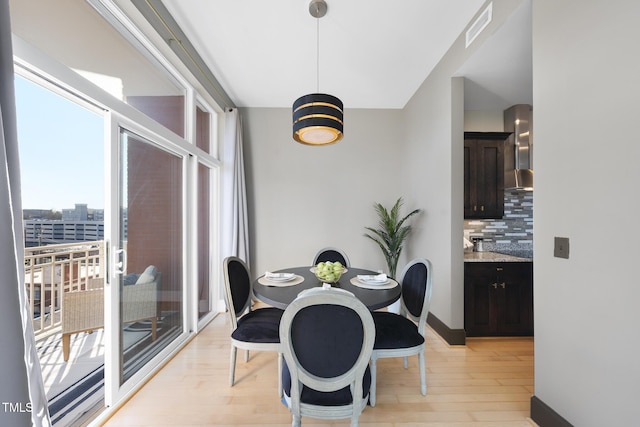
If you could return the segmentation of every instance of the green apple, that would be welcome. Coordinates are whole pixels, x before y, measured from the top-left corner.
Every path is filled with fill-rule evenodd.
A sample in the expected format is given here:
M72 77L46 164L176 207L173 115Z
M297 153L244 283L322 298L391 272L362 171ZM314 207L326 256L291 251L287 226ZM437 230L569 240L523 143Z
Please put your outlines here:
M317 277L321 280L327 282L335 282L341 275L345 267L339 262L335 262L327 261L325 262L319 262L315 267Z

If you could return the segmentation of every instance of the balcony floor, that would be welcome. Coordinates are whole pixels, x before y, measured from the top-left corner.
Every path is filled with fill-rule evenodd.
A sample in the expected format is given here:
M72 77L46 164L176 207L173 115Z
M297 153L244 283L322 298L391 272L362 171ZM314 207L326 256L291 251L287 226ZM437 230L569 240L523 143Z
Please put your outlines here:
M62 348L61 334L57 333L37 341L36 345L40 362L45 390L48 401L51 418L54 425L66 426L71 425L98 404L102 405L104 394L104 361L105 339L104 328L90 333L79 333L71 336L71 347L69 361L64 363ZM130 348L135 344L149 337L151 333L146 331L135 332L124 330L125 348Z

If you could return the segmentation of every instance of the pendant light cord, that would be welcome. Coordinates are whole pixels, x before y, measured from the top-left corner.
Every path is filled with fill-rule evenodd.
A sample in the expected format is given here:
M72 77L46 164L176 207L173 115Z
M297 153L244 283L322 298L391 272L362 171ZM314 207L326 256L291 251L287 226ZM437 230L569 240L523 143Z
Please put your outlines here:
M319 26L320 18L318 17L316 18L317 24L317 75L317 88L316 92L319 93L319 82L320 58L320 45ZM319 6L317 6L318 11L319 10Z

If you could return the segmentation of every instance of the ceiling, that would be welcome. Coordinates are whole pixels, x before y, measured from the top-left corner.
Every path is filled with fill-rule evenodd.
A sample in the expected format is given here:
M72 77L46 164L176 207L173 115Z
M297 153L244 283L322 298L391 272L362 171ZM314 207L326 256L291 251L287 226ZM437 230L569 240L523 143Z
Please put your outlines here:
M304 94L319 91L339 96L347 108L403 108L415 92L483 4L485 0L404 0L397 2L374 0L328 0L328 13L318 20L309 14L309 0L280 0L273 2L258 0L229 1L225 0L162 0L164 4L235 104L240 107L290 107L295 99ZM520 89L513 68L526 66L527 61L514 64L515 54L526 54L528 49L515 45L526 41L526 25L504 25L491 37L496 48L483 47L458 74L469 77L469 100L488 96L493 104L507 102L505 108L520 101L513 98ZM519 33L499 35L505 30ZM501 60L505 55L509 55L508 60ZM511 55L507 49L516 50ZM478 96L470 96L473 90ZM317 46L319 40L319 62Z
M338 96L347 108L402 109L483 5L485 0L404 0L391 3L378 0L328 0L328 15L318 20L308 12L309 0L280 0L270 3L260 0L161 0L234 103L241 107L268 107L291 108L293 101L302 95L318 91ZM531 17L531 0L524 0L504 24L497 28L454 75L465 77L465 108L469 110L502 110L519 103L532 104ZM12 0L12 30L72 68L117 75L108 65L120 70L131 68L117 65L132 60L122 53L127 51L110 37L99 38L96 20L72 15L84 11L75 0L66 0L62 8L56 2ZM79 26L59 26L61 21L84 23L82 29L88 36L80 41L76 36ZM318 23L320 32L320 62L317 61ZM102 40L99 48L104 55L94 56L95 45ZM104 63L96 65L89 62L105 57ZM137 82L126 87L146 86ZM110 48L118 55L106 55ZM147 81L152 76L144 70Z
M533 104L532 71L532 35L531 0L525 0L512 14L507 21L494 32L466 62L455 75L465 77L465 110L504 110L515 104Z

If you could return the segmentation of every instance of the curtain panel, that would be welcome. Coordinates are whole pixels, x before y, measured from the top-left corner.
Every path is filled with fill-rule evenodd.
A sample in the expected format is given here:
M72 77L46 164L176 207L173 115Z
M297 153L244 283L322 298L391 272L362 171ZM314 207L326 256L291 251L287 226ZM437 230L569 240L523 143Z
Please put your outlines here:
M222 219L222 257L233 256L241 258L246 264L250 266L249 252L248 217L243 150L242 123L239 111L235 108L225 111L223 150Z
M51 426L37 352L24 283L24 247L20 179L15 100L13 59L9 7L8 0L0 0L0 268L0 329L0 379L0 426Z

